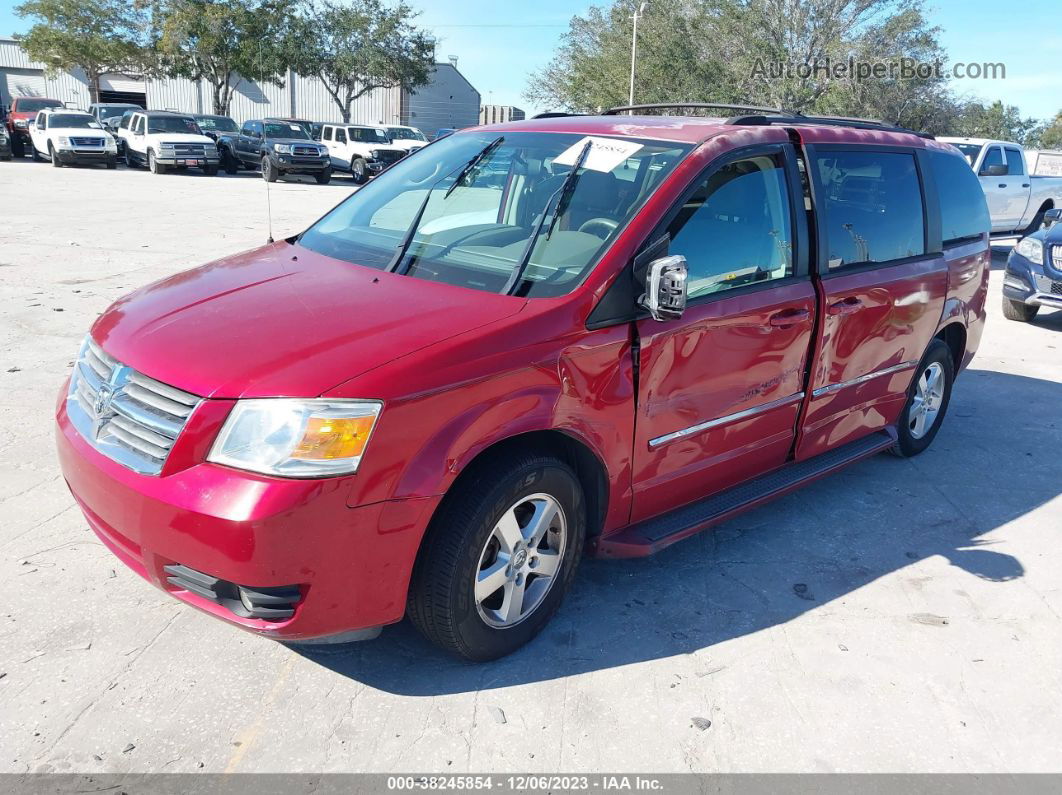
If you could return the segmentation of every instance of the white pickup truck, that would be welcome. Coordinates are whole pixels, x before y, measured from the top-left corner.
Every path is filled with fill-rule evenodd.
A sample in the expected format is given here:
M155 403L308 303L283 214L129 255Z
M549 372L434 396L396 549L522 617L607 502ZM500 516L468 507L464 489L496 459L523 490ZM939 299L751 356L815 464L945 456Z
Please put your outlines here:
M991 218L993 234L1008 234L1027 235L1040 228L1046 210L1054 208L1062 208L1062 177L1030 176L1022 146L1013 142L975 138L941 137L940 141L954 145L965 155L978 177L985 194Z

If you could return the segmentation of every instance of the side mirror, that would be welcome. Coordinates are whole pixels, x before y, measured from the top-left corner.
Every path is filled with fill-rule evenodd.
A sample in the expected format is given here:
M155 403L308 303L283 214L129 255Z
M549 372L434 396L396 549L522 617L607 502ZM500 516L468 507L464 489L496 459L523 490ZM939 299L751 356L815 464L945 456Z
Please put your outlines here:
M640 305L648 311L655 321L663 321L680 318L686 308L687 298L687 280L688 272L686 260L682 255L670 255L653 260L649 263L646 275L646 291L639 301Z
M982 167L980 174L982 176L999 177L1007 175L1007 166L1002 164L995 164Z
M1062 220L1062 209L1056 208L1046 210L1043 221L1042 228L1048 228Z

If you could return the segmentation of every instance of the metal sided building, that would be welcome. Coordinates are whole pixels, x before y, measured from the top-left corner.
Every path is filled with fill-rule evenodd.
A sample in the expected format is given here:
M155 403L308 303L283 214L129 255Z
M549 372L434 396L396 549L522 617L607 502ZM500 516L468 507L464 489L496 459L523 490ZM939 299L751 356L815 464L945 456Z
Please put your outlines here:
M351 107L351 122L366 124L400 124L418 127L430 138L439 128L475 126L479 121L480 95L452 62L437 64L429 83L413 92L397 89L378 89L361 96ZM340 121L339 109L319 79L302 77L289 72L280 86L265 82L243 80L235 87L229 113L237 122L266 117L290 117L321 121ZM87 77L79 70L48 75L43 64L31 60L15 39L0 39L0 105L8 107L16 96L37 96L57 99L72 107L87 108L91 101ZM211 86L206 82L180 78L153 79L137 75L111 73L103 75L100 82L100 102L131 102L152 109L199 113L213 113Z

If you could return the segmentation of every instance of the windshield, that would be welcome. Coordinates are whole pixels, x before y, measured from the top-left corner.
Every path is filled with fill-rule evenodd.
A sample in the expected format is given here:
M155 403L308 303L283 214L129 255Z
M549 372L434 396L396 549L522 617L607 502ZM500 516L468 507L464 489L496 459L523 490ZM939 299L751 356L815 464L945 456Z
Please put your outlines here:
M169 133L202 134L194 119L187 117L180 117L159 116L155 117L148 117L147 127L147 133Z
M197 117L196 120L199 126L202 130L206 130L226 132L238 132L239 129L235 121L228 117L205 116L207 117Z
M114 117L121 117L126 111L139 108L133 106L100 106L97 111L101 121Z
M979 144L957 143L953 144L966 158L972 167L983 147Z
M264 123L264 134L266 138L309 139L309 136L304 128L299 124L293 122L291 123Z
M62 103L56 100L16 98L14 112L37 112L44 109L51 108L59 108L63 107Z
M538 224L544 214L557 207L559 190L588 139L577 134L508 132L458 184L454 184L463 167L497 138L497 133L472 132L453 135L431 145L432 156L401 160L328 214L300 237L301 245L331 257L382 270L390 264L422 207L423 212L402 262L404 272L414 277L490 292L504 292L511 275L518 270L534 229L540 228L521 279L509 290L515 294L537 297L563 295L575 287L635 213L690 149L689 145L622 138L594 138L594 146L555 223Z
M48 117L48 124L49 128L73 128L84 129L93 128L100 129L100 126L94 118L85 114L53 114Z
M427 141L426 137L418 130L412 128L398 127L387 127L386 132L391 140L408 140Z
M356 127L352 127L347 129L349 140L367 143L390 143L390 140L384 130L379 128Z

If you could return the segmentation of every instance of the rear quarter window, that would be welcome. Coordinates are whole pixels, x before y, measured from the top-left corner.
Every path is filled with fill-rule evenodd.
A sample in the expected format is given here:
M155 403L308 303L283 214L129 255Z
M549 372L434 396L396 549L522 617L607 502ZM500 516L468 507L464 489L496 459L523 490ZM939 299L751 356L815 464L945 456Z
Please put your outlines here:
M940 203L943 243L947 245L977 238L990 230L991 223L985 197L979 181L967 162L963 157L937 150L929 150L929 163L933 172Z
M820 151L816 165L822 191L825 219L828 268L833 271L852 265L886 262L925 254L925 232L922 193L914 155L908 152L847 151Z

